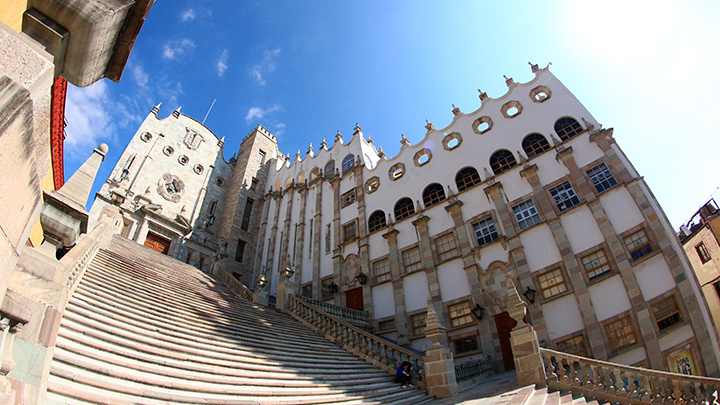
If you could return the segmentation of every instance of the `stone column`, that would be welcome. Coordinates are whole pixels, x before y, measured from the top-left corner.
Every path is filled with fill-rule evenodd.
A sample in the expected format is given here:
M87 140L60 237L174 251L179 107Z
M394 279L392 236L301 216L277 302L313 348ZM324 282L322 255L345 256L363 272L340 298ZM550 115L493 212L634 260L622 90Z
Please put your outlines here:
M398 333L398 345L406 345L410 343L406 309L404 295L403 281L400 273L399 254L397 246L397 234L400 232L393 228L391 223L390 229L381 236L387 240L390 255L389 260L393 289L393 294L395 306L395 312L396 326Z
M428 224L430 218L425 215L421 215L412 222L419 236L419 246L421 253L427 279L430 296L435 303L443 303L442 298L439 279L433 256L432 240L429 233ZM436 315L442 320L444 317L444 311Z
M517 375L518 385L523 386L533 384L545 384L545 373L544 364L541 355L537 335L532 326L525 323L523 319L526 312L526 304L520 298L511 278L507 276L508 300L508 314L518 323L511 332L511 344L516 371Z
M425 336L434 344L427 350L424 359L424 367L427 393L438 398L447 398L457 393L458 389L455 372L455 367L453 355L451 351L448 347L448 341L446 329L439 321L432 298L428 298L428 310L426 320Z

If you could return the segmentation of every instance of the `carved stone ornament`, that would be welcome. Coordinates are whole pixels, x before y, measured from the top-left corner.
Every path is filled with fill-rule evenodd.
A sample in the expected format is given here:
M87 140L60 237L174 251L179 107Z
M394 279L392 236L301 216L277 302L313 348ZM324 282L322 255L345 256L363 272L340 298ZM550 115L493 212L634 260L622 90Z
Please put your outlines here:
M158 182L157 192L165 199L172 202L178 202L182 197L184 193L184 183L181 179L174 175L167 173L162 176L162 177Z
M192 150L196 150L200 145L201 142L204 141L204 138L201 134L194 130L186 127L186 135L184 139L185 145Z

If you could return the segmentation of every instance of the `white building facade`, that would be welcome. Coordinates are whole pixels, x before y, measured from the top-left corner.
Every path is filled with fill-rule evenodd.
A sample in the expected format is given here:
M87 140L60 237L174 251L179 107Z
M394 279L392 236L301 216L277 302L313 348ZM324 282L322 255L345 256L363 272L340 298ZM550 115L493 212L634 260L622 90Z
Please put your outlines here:
M222 143L207 128L178 112L161 121L151 112L95 201L124 206L129 225L127 236L143 244L152 232L170 241L169 253L182 260L205 257L200 267L209 272L214 265L227 268L252 289L261 274L269 280L269 293L276 294L281 270L290 267L296 272L290 279L299 295L369 312L376 333L423 352L430 345L423 332L428 298L437 304L457 362L491 356L497 370L514 367L508 338L514 323L506 311L508 277L529 303L527 316L545 347L616 362L672 371L679 367L696 374L718 375L718 341L689 262L658 202L613 139L613 129L605 129L548 70L533 65L534 79L521 85L507 78L508 92L496 100L481 93L481 108L468 114L455 107L453 123L440 130L428 123L425 139L412 146L403 135L401 151L390 159L358 127L348 140L338 133L331 146L325 142L292 159L279 153L275 137L260 126L247 135L237 156L227 162L222 157ZM143 180L122 179L124 166L132 156L154 161L126 168ZM143 140L144 136L164 134L159 144ZM182 181L184 193L177 197L176 178ZM195 150L193 131L203 137ZM189 157L185 165L175 162L180 155ZM174 147L174 156L164 153L166 146ZM485 312L480 320L471 312ZM220 220L209 225L211 215ZM145 175L152 164L161 164Z

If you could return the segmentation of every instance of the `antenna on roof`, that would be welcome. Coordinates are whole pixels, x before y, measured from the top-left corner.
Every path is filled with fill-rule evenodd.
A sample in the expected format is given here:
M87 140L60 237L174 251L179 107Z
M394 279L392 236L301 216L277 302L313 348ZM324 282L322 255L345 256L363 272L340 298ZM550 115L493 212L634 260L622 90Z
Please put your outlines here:
M211 105L202 122L203 126L205 122L216 101L218 99L214 99L214 100Z

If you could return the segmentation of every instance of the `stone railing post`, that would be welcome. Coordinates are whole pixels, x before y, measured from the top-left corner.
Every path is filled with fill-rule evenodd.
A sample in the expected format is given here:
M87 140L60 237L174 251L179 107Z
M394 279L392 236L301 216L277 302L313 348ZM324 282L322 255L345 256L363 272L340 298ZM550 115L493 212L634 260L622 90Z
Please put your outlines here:
M426 318L425 336L433 343L431 347L427 349L424 359L425 366L426 388L429 395L433 395L439 398L445 398L456 394L458 390L455 372L454 358L451 351L449 350L446 329L438 320L432 299L428 299L428 310Z
M525 302L521 300L517 291L509 275L507 278L508 300L508 314L518 323L511 332L511 345L517 376L518 384L521 386L532 384L545 384L545 373L544 366L540 352L537 334L532 326L524 322L524 317L526 313L526 306Z
M294 273L289 267L280 273L280 281L278 285L277 291L277 295L276 308L280 310L285 311L289 295L296 295L295 287L295 283L290 280Z

